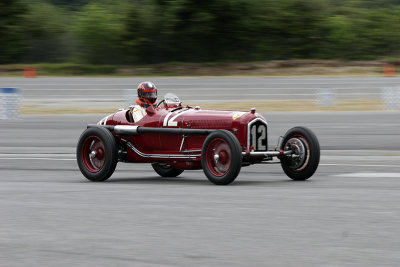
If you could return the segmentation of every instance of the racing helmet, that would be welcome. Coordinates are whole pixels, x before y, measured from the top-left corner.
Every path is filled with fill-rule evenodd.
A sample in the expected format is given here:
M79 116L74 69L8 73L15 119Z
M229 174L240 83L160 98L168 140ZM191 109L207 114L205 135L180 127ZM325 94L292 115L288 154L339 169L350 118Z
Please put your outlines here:
M146 107L155 105L157 98L157 89L155 85L151 82L147 81L143 82L141 82L138 86L137 91L138 97L136 101L137 104L143 107Z

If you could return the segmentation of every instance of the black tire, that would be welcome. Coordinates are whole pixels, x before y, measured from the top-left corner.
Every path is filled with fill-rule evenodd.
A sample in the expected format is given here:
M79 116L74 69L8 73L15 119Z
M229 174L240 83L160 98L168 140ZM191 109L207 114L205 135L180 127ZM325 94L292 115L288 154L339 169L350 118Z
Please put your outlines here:
M205 140L202 149L202 154L201 161L203 170L205 174L211 182L217 185L226 185L232 183L236 178L240 172L242 160L242 150L239 142L235 136L230 132L226 130L220 130L210 134ZM218 153L214 152L218 149Z
M289 156L285 156L281 158L281 165L286 175L292 179L297 181L306 180L312 176L318 168L320 157L320 148L318 140L316 136L310 129L303 127L295 127L287 131L287 132L283 138L280 149L283 150L292 150L296 151L295 157Z
M118 151L116 142L110 131L105 128L99 127L92 127L84 131L80 137L77 147L76 154L77 162L80 170L85 177L90 181L99 182L107 180L113 173L116 167L118 160Z
M158 163L152 163L151 165L157 174L158 174L162 177L176 177L180 175L184 170L175 168L169 165L162 165Z

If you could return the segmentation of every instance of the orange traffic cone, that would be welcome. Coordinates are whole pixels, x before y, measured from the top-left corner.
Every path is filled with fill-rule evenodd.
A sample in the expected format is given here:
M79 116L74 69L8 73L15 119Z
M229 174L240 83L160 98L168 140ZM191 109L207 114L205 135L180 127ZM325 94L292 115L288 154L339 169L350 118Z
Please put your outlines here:
M386 77L394 77L395 75L395 67L392 65L385 65L383 68L383 76Z
M36 69L33 67L25 67L24 70L24 78L36 78Z

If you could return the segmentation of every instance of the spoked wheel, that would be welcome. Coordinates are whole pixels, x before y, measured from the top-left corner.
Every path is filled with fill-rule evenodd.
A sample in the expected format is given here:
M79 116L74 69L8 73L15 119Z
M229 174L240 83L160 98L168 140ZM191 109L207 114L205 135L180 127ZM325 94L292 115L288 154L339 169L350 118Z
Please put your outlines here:
M281 165L283 169L287 176L294 180L305 180L309 178L314 174L318 167L320 158L320 148L319 143L317 138L313 132L307 128L303 127L294 127L288 131L283 139L281 149L285 151L292 150L293 154L281 158Z
M229 146L225 140L220 138L215 138L209 145L207 152L206 158L207 166L210 171L214 176L221 177L227 173L231 165L232 161L232 152Z
M156 172L158 174L162 177L175 177L180 175L183 171L182 169L178 169L171 166L167 164L153 163L152 166L153 168Z
M85 165L86 169L93 173L95 173L101 170L106 160L105 150L105 146L102 140L100 139L96 136L90 136L84 140L82 151L81 151L83 163Z
M234 181L239 173L241 168L242 158L241 147L239 142L235 136L230 132L225 130L221 130L210 134L206 139L203 145L202 152L202 159L201 159L203 170L210 181L218 185L225 185Z
M79 140L76 154L78 165L83 175L88 179L92 181L104 181L110 177L114 171L118 160L117 147L114 137L107 129L99 127L94 127L88 129L83 132Z

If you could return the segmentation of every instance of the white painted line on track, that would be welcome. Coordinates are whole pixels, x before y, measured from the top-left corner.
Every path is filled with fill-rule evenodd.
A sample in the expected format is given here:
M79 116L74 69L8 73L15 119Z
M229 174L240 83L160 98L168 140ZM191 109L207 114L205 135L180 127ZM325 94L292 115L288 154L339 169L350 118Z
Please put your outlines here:
M341 166L358 167L395 167L400 168L400 165L385 165L369 164L337 164L333 163L331 164L319 164L319 166Z
M21 157L28 158L75 158L76 153L0 153L0 158L17 158Z
M261 83L268 82L269 85L324 85L328 85L325 81L330 81L330 79L325 79L320 82L309 82L313 79L303 80L299 80L296 82L272 82L266 79L265 79L256 82ZM364 78L363 81L353 81L333 82L329 82L329 86L336 85L349 85L354 84L358 85L363 84L396 84L399 82L398 80L390 81L381 80L377 81L367 81L366 82ZM115 81L111 80L108 84L106 80L105 83L68 83L63 86L103 86L107 85L114 86L125 86L134 87L136 86L129 83L112 83ZM231 78L229 81L219 81L211 78L211 79L206 78L204 82L209 82L213 84L234 84L238 85L239 84L248 85L249 80L253 80L251 78L239 81L235 80L233 83ZM18 86L60 86L60 83L14 83L10 82L9 85ZM194 83L182 83L178 80L174 82L161 81L158 83L164 86L170 85L171 86L192 86Z
M8 157L4 157L4 154L0 156L0 160L34 160L55 161L76 161L75 157L68 158L46 157L27 157L22 156L20 157L16 156ZM322 163L318 165L321 166L336 166L357 167L383 167L400 168L400 165L396 165L366 164L354 164L326 163Z
M364 172L358 172L356 173L349 173L333 175L331 176L342 177L346 177L363 178L400 178L400 173L384 173L368 172L362 173Z
M74 158L70 159L72 158L66 159L68 158L37 158L33 157L29 158L19 157L17 158L0 158L0 160L40 160L57 161L75 161L76 159Z
M0 154L0 160L36 160L57 161L69 161L76 160L75 154L66 153L64 154L42 153L25 153L27 154L21 153L23 154L15 153L11 153L7 154L4 153Z
M129 90L136 91L136 88L114 88L116 87L110 88L82 88L66 87L61 88L22 88L23 92L36 91L105 91L114 92L118 91ZM213 91L217 90L222 91L243 90L243 87L232 87L228 88L214 87L191 87L189 88L163 88L158 91L186 91L184 92L191 91ZM252 90L273 90L277 91L282 90L305 90L314 91L320 87L309 87L305 88L295 87L253 87ZM336 90L352 90L379 89L379 87L373 86L362 86L358 87L347 87L333 88Z

